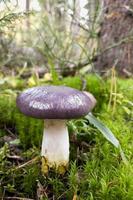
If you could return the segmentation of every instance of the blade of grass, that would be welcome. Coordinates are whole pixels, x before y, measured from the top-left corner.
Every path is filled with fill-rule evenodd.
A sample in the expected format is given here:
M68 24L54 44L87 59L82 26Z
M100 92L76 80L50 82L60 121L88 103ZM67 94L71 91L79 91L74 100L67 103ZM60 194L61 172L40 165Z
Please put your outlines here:
M122 149L120 144L118 140L111 131L108 127L107 127L100 121L91 114L93 113L89 113L86 117L86 119L98 129L108 141L112 143L115 147L119 149L121 157L125 164L129 163L128 162Z

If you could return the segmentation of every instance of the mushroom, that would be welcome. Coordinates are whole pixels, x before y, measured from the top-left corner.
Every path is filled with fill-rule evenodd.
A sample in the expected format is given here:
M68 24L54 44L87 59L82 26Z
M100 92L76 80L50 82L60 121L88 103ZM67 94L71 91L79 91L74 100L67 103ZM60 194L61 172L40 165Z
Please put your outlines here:
M66 122L70 119L74 119L82 117L89 113L92 110L96 103L96 101L92 94L86 92L82 92L78 90L69 87L63 86L54 86L40 86L31 88L26 90L20 94L17 98L17 105L21 112L26 115L35 118L44 119L45 123L44 127L42 145L41 153L42 159L42 170L45 174L48 170L48 168L55 168L62 173L63 173L68 165L69 159L69 137Z

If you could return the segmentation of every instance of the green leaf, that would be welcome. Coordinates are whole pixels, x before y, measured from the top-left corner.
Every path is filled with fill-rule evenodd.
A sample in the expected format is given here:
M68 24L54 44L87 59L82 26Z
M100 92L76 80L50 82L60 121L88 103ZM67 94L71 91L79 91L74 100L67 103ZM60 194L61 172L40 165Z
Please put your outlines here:
M109 128L105 126L105 125L92 115L92 113L89 113L86 117L86 119L98 129L108 141L112 143L116 148L119 148L120 154L123 161L127 164L128 161L127 160L122 149L120 144L118 140L114 135Z

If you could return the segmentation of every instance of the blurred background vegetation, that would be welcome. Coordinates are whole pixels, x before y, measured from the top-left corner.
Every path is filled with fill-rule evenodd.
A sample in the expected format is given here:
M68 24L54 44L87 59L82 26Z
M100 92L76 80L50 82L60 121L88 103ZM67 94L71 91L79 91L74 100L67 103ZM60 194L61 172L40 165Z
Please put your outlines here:
M1 68L9 74L9 69L14 71L15 75L20 74L20 67L23 71L21 75L30 77L31 73L30 67L39 74L43 74L50 71L53 65L59 75L63 76L74 75L81 70L85 73L86 71L93 70L93 61L98 51L98 39L99 25L101 18L101 14L102 4L98 0L94 1L50 1L27 1L7 1L3 1L5 5L3 11L1 11L1 18L0 22L1 32ZM33 3L36 3L36 9L32 9ZM23 9L20 7L23 6Z

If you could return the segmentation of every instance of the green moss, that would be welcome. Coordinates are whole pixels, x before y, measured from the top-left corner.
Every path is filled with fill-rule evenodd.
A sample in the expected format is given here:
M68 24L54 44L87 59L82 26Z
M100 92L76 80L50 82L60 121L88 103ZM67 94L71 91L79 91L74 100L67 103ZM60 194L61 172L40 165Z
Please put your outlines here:
M5 123L8 124L8 123L12 123L12 118L15 112L15 106L16 108L15 103L15 96L14 96L11 94L0 94L0 126Z
M39 155L40 151L41 141L43 129L43 121L26 117L17 110L16 106L14 94L0 96L0 133L2 137L6 132L3 125L15 127L14 133L18 135L21 141L21 147L20 145L21 153L18 155L23 157L25 160L18 163L9 159L8 155L12 153L9 146L6 145L0 149L0 180L1 184L0 191L0 196L2 196L5 190L5 196L17 196L34 199L37 193L38 186L40 191L44 190L42 195L43 199L64 199L68 200L73 199L74 195L81 200L133 200L133 180L132 176L133 172L133 136L132 132L133 128L132 119L132 106L131 104L133 97L132 87L133 83L132 79L127 80L117 79L117 93L121 95L117 95L115 109L113 110L113 98L111 102L110 108L108 108L111 80L103 81L99 77L91 76L86 76L86 88L84 89L93 93L97 100L97 107L94 112L94 113L102 122L108 126L119 140L129 162L126 166L122 161L117 149L112 146L102 135L98 130L91 126L83 119L73 120L68 123L71 143L70 148L71 149L69 170L64 176L51 172L45 177L41 175L41 164L37 162L37 163L28 164L18 170L14 170L14 166L23 164L35 157ZM80 77L71 77L63 79L63 80L59 83L79 89L82 89L82 82ZM127 107L130 112L124 108Z
M39 166L37 165L33 165L29 166L26 170L25 175L23 179L22 186L21 184L22 188L22 191L23 189L24 193L29 194L33 197L35 197L33 196L37 194L36 193L37 181L40 175L39 172L40 174L39 168L38 170Z
M64 78L63 80L61 80L60 84L70 87L75 88L81 90L82 88L82 82L80 77L68 77Z
M25 149L27 148L35 145L39 147L41 146L41 142L43 131L43 121L41 120L35 119L28 117L25 116L19 112L17 113L16 114L14 118L14 123L15 121L16 125L17 134L19 134L19 137L21 141L21 143Z

